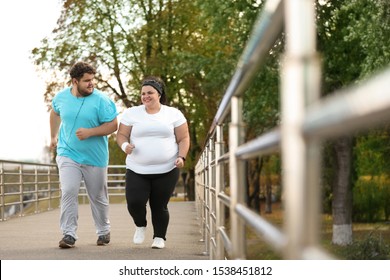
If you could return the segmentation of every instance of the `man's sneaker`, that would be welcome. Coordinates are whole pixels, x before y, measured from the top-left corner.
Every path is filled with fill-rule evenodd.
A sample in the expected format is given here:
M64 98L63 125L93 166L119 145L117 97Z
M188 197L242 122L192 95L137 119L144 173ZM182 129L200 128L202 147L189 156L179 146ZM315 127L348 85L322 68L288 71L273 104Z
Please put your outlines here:
M76 240L73 236L69 235L65 235L59 242L59 247L65 249L69 248L73 248L75 246L75 242Z
M161 249L165 247L165 242L163 238L155 237L152 245L152 248L157 249Z
M145 237L146 227L136 227L136 229L133 239L133 243L136 244L142 244L144 241Z
M105 245L107 245L110 241L110 233L109 233L105 235L101 235L98 237L97 244L98 246Z

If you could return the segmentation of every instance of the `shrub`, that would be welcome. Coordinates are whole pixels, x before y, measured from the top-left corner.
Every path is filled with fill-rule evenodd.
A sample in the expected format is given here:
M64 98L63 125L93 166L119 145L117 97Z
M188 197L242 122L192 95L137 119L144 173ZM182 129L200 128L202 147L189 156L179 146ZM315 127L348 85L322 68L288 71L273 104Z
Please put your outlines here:
M385 220L389 220L390 216L390 184L384 184L382 187L381 191L382 203L383 210L384 212Z
M374 234L376 232L371 231L366 238L360 241L356 241L349 245L345 252L346 254L345 258L351 260L386 260L390 259L390 246L383 241L381 233Z
M379 184L373 180L365 181L360 179L356 184L353 190L353 221L366 222L375 222L380 220L383 216L382 211L383 199L383 195Z

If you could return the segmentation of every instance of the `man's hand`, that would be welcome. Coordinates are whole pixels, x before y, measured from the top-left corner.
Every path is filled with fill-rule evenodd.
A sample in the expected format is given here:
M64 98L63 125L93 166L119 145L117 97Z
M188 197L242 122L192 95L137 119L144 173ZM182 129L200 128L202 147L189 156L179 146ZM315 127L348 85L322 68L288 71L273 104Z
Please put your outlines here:
M85 128L80 128L76 131L76 135L79 140L84 140L90 137L91 136L89 132L89 129Z
M55 149L57 145L57 140L58 142L57 137L52 137L51 139L50 148L51 150L55 150Z

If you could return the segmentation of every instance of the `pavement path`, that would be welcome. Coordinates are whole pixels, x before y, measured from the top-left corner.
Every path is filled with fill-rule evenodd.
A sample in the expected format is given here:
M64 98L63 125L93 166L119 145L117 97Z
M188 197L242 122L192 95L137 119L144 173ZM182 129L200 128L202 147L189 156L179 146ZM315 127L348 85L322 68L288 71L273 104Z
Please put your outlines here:
M152 249L152 231L150 217L148 215L148 225L145 242L141 245L132 244L132 239L135 227L124 204L110 204L111 242L105 246L96 246L97 238L89 205L79 205L79 227L77 232L79 237L76 243L76 247L71 249L60 249L57 244L62 237L59 228L59 209L28 216L15 218L0 223L0 260L7 260L208 260L208 256L204 254L204 242L200 242L201 236L199 222L197 218L195 202L170 202L169 206L170 216L170 222L167 234L166 249Z

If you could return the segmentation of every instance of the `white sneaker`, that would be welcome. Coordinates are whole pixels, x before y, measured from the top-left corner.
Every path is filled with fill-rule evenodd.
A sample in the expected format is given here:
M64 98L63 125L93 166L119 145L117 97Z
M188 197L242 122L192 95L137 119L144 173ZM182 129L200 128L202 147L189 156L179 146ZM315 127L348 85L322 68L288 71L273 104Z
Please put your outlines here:
M155 237L152 245L152 248L157 249L161 249L165 247L165 242L163 238Z
M142 244L144 242L145 236L146 227L136 227L136 229L133 239L133 243L136 244Z

